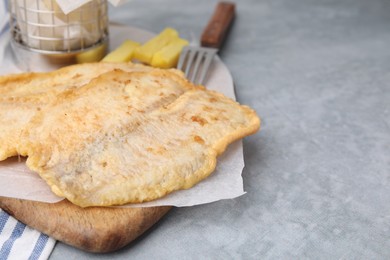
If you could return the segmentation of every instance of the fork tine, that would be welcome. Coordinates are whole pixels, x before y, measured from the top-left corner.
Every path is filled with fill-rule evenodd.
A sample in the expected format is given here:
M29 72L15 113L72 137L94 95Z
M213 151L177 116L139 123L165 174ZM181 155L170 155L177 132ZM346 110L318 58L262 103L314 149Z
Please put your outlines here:
M199 67L201 63L202 59L203 60L205 53L204 51L198 51L197 55L195 56L197 56L195 61L192 75L190 79L190 81L195 83L196 78L198 74Z
M188 47L184 47L182 50L177 66L178 69L183 71L184 67L184 63L186 59L186 57L188 53Z
M196 52L196 50L189 48L188 50L186 66L185 70L185 74L188 79L191 70L192 64L193 66L193 62Z
M211 49L206 51L205 60L202 67L202 71L199 78L197 82L199 82L196 84L201 84L203 85L205 79L210 66L213 59L217 51L216 49Z
M189 80L195 84L203 84L205 80L208 70L214 57L217 52L217 49L201 47L193 47L187 46L183 48L183 49L178 62L177 68L183 71L185 75Z

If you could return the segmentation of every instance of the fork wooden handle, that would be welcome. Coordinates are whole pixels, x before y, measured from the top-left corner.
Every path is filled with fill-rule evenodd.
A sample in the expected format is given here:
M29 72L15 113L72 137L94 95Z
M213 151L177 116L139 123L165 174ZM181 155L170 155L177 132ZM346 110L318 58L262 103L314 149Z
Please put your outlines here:
M235 15L235 4L228 2L219 2L216 7L214 13L205 29L204 30L201 37L201 45L205 47L211 47L219 49L222 45L226 37L230 27L234 19Z

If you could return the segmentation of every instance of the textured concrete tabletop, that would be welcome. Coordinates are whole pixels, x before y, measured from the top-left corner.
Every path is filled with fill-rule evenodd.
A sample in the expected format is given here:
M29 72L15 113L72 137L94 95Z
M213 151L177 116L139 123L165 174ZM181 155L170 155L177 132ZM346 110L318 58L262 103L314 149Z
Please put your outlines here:
M244 151L246 166L243 172L244 184L247 194L237 199L186 208L175 208L149 232L130 245L117 252L109 254L89 254L58 242L50 259L311 259L390 259L390 0L237 0L237 18L228 40L220 56L233 74L238 101L254 108L262 118L262 131L244 140ZM133 0L119 8L111 9L111 20L157 32L168 25L183 31L189 30L198 35L210 17L216 2L207 0Z

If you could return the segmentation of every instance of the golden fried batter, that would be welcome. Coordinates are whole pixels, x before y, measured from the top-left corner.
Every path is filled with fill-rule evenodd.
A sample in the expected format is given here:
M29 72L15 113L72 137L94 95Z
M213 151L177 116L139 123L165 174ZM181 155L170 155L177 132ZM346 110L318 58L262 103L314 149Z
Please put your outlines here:
M126 72L117 70L99 76L86 85L60 93L54 101L37 111L23 131L17 149L18 154L28 156L27 163L28 167L39 174L51 187L53 192L82 207L116 205L148 201L161 197L176 190L189 188L211 174L215 168L217 156L223 152L228 144L258 130L260 122L254 111L216 92L192 85L174 70L152 70L145 72Z
M17 154L15 149L19 139L20 131L36 112L40 110L53 100L60 93L64 91L82 86L86 84L92 79L102 74L112 70L118 69L126 71L141 71L150 70L150 67L129 63L92 63L88 64L74 65L59 70L47 73L27 73L4 76L0 76L0 161Z

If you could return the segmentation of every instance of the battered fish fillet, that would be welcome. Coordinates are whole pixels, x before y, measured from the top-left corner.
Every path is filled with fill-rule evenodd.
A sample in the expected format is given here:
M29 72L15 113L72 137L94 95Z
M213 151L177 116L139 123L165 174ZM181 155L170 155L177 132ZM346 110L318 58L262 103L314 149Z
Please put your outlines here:
M125 71L140 71L151 70L151 67L129 62L121 63L109 63L100 62L96 63L87 63L68 66L51 72L33 73L23 73L0 76L0 99L7 98L25 97L38 94L57 94L65 90L79 87L87 83L92 79L102 74L112 70L119 69Z
M150 67L129 63L90 63L70 66L59 70L47 73L29 73L17 74L6 76L0 76L0 161L4 160L9 157L17 155L16 148L21 130L36 112L40 110L53 100L60 93L67 90L77 88L86 84L92 79L102 74L112 70L118 69L126 71L143 71L150 70Z
M260 122L255 112L247 106L243 106L221 94L191 84L175 71L154 70L147 72L131 72L115 71L104 74L82 87L64 92L53 102L37 112L22 133L18 151L21 155L28 156L27 165L30 169L38 173L51 187L54 193L82 207L118 205L129 203L137 203L156 199L176 190L189 188L210 175L215 169L217 156L223 152L229 143L254 133L259 129Z

